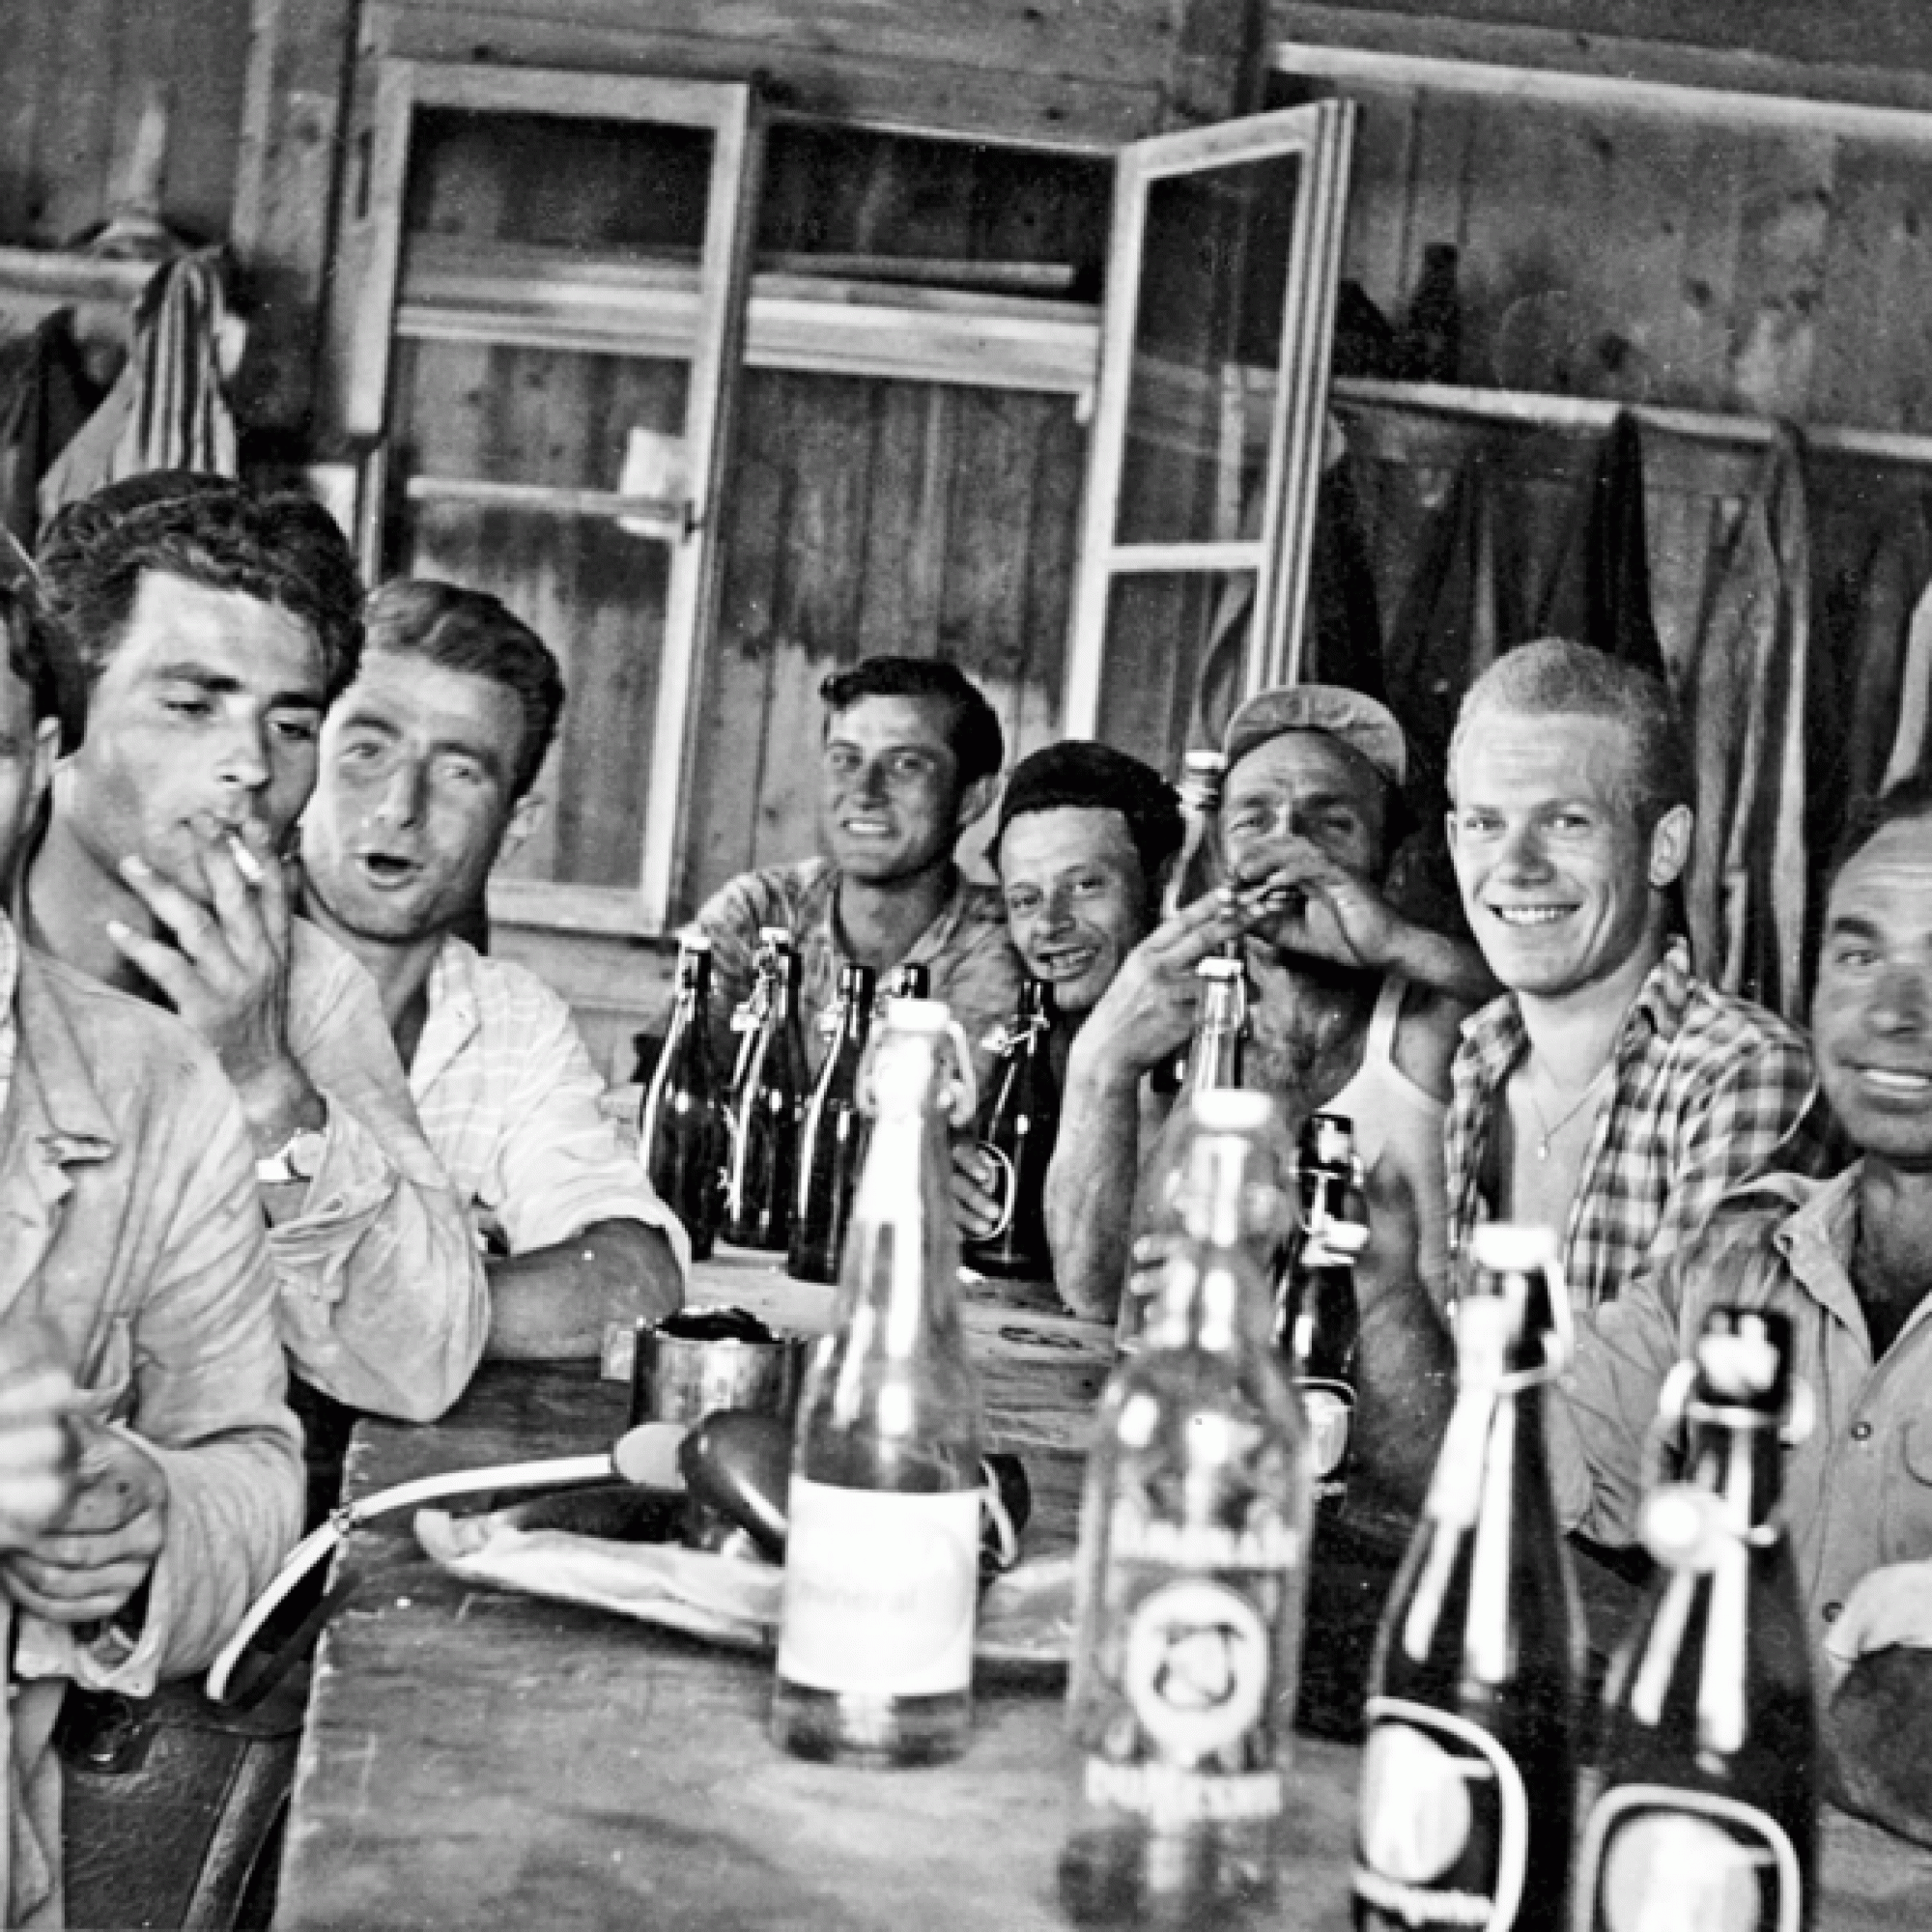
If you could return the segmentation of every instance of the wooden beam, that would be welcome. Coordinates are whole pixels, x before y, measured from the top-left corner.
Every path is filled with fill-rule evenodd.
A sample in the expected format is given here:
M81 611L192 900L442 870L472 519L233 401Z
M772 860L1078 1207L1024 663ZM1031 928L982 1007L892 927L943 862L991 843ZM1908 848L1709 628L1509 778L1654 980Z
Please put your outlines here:
M409 500L462 503L481 508L500 508L573 518L611 521L637 520L665 526L663 536L668 542L682 534L689 506L684 498L642 497L594 489L418 474L406 479L405 494Z

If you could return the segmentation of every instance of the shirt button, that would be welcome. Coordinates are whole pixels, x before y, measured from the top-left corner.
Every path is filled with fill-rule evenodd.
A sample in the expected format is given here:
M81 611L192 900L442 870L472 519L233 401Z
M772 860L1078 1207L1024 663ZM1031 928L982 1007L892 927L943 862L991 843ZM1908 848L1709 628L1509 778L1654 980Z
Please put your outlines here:
M1853 1426L1849 1433L1853 1441L1863 1442L1872 1435L1872 1425L1866 1421L1861 1421Z
M1833 1601L1824 1605L1822 1613L1824 1620L1828 1623L1835 1622L1843 1607L1841 1602Z

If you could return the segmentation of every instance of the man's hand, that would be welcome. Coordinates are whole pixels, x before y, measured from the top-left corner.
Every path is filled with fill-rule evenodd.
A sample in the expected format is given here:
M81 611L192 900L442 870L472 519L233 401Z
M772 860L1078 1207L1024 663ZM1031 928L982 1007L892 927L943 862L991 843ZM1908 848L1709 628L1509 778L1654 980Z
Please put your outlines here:
M951 1150L951 1191L959 1232L966 1240L988 1239L1000 1223L1001 1206L994 1193L997 1178L992 1160L976 1142L962 1138L953 1140Z
M1861 1655L1889 1648L1932 1649L1932 1560L1890 1564L1865 1574L1848 1595L1841 1612L1825 1633L1824 1647L1834 1690Z
M1395 962L1398 938L1406 923L1370 880L1341 866L1320 846L1306 838L1289 837L1271 849L1287 853L1264 877L1236 889L1236 907L1248 927L1283 953L1311 956L1369 971L1383 971Z
M85 1420L74 1423L80 1445L71 1502L47 1528L28 1538L19 1548L0 1558L0 1581L15 1604L51 1621L68 1625L102 1620L120 1609L147 1579L164 1544L168 1502L167 1479L157 1463L130 1438Z
M270 1151L299 1126L320 1126L324 1108L288 1049L286 1020L292 914L282 869L264 829L250 819L238 833L205 819L196 823L200 861L211 897L205 906L136 856L122 861L120 873L174 942L143 936L117 921L109 921L107 931L119 951L163 992L177 1012L210 1044L241 1097L259 1150Z
M16 1548L57 1517L70 1500L74 1477L76 1438L66 1419L74 1389L66 1370L45 1365L27 1366L0 1380L0 1548Z
M1200 998L1199 964L1226 943L1239 937L1243 926L1231 895L1224 891L1205 895L1163 923L1128 954L1118 974L1080 1030L1072 1051L1118 1082L1133 1081L1185 1045L1191 1034Z

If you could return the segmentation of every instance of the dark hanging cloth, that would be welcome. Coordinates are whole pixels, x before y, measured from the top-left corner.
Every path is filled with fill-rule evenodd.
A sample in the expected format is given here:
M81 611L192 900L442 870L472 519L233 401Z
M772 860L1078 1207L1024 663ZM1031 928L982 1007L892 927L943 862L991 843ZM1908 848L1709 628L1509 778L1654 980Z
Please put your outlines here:
M1324 471L1319 493L1311 560L1308 646L1304 658L1303 682L1347 686L1387 704L1382 637L1377 591L1355 489L1345 458Z
M1506 634L1498 583L1492 474L1487 450L1479 446L1466 458L1418 548L1417 560L1390 633L1384 659L1389 702L1408 740L1413 802L1426 820L1439 815L1446 802L1446 754L1460 700L1468 684L1494 661Z
M33 329L0 340L0 522L27 550L32 548L38 521L37 495L41 479L96 408L100 391L88 378L80 349L72 334L72 311L62 307L43 317Z
M1619 412L1599 450L1588 489L1577 498L1537 618L1536 635L1564 637L1584 642L1663 677L1666 669L1652 609L1647 544L1641 432L1629 412Z

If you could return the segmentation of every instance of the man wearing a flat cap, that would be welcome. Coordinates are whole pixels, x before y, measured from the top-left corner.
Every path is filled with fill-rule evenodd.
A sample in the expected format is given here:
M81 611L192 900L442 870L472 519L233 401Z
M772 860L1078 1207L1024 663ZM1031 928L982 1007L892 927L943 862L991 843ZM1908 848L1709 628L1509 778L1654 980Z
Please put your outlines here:
M1318 1108L1350 1114L1369 1175L1373 1235L1365 1269L1406 1273L1438 1288L1447 1269L1441 1128L1459 1023L1494 986L1473 947L1407 920L1381 892L1388 860L1404 830L1406 752L1400 726L1379 702L1341 687L1296 686L1264 691L1237 709L1224 741L1229 762L1220 824L1226 889L1181 911L1135 948L1075 1038L1069 1055L1061 1134L1046 1195L1058 1287L1076 1311L1103 1317L1114 1312L1125 1274L1133 1194L1155 1123L1143 1076L1186 1043L1198 1000L1198 963L1230 940L1241 942L1252 992L1246 1078L1281 1101L1292 1132Z

